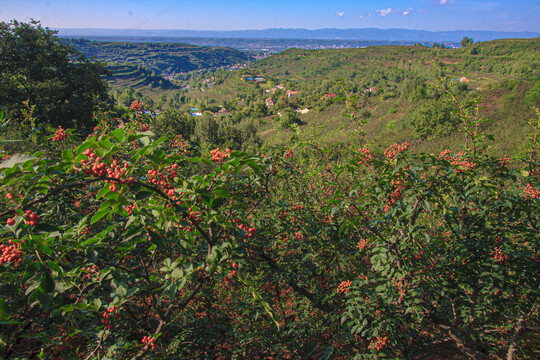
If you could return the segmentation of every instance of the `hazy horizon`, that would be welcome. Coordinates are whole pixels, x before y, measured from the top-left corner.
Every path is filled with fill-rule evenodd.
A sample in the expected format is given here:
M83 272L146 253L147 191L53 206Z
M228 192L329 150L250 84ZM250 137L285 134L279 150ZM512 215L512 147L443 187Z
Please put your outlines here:
M511 2L500 0L469 1L465 0L368 0L364 1L344 0L335 2L299 0L292 2L283 0L265 1L230 0L226 1L204 0L196 2L189 0L92 0L71 1L67 0L4 0L0 12L0 21L9 21L13 19L26 22L32 19L39 21L44 26L56 29L106 29L225 31L280 29L360 29L365 28L422 30L427 31L452 31L456 30L522 32L540 32L540 0L518 0Z

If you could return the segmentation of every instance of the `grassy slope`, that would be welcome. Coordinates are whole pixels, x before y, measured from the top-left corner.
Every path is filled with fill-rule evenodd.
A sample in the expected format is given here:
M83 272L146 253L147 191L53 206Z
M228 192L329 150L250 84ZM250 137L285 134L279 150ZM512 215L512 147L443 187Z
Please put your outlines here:
M400 93L408 80L418 77L433 85L438 75L442 74L451 80L463 76L471 80L467 88L483 97L481 117L493 121L483 125L483 130L495 136L497 142L490 144L497 153L516 154L522 146L530 130L526 121L534 116L532 105L540 105L540 99L526 100L531 89L539 79L539 67L540 39L499 40L477 44L472 48L458 49L432 49L424 47L389 46L360 49L328 50L309 50L291 49L258 62L251 67L256 72L262 73L271 80L270 84L261 85L261 89L281 82L302 91L299 98L303 106L313 106L315 110L300 116L303 124L300 128L303 137L314 137L326 143L352 143L356 142L354 123L347 117L344 105L337 102L317 112L318 99L325 91L340 92L335 83L340 77L358 92L367 87L376 87L377 93L370 96L361 96L362 111L369 110L371 115L365 128L367 142L374 148L381 150L393 143L409 141L414 149L420 151L437 152L447 148L458 149L463 142L463 135L456 130L448 136L441 138L418 139L411 125L411 113L427 99L412 103ZM187 98L220 105L226 102L236 102L247 92L259 93L258 98L262 100L268 96L251 84L241 81L238 72L228 72L221 84L208 89L183 92ZM145 74L139 73L132 79L127 76L116 76L114 86L127 86L135 84L143 94L156 99L163 94L168 95L180 91L169 85L160 85L145 78ZM292 134L289 130L277 130L277 118L269 117L258 119L259 133L267 145L290 142ZM478 54L471 55L471 49Z
M478 44L475 48L477 55L470 55L470 49L433 49L418 47L385 46L361 49L310 51L294 49L279 54L255 64L254 68L276 78L278 82L290 81L299 85L303 82L333 80L355 73L366 74L367 81L363 84L362 77L355 76L354 80L360 87L373 85L373 77L367 74L379 71L384 72L400 67L409 73L419 74L430 81L430 73L439 70L451 80L465 75L471 82L468 88L484 97L480 117L493 121L482 126L486 132L495 135L496 140L492 147L498 153L517 153L530 131L526 121L535 115L530 105L539 104L538 99L532 102L524 99L539 77L539 61L540 39L528 40L501 40ZM443 138L416 139L409 121L412 112L423 100L414 104L401 97L384 99L384 96L371 96L365 100L365 109L369 109L372 115L365 128L368 142L381 149L395 142L410 141L415 150L430 151L439 151L445 148L458 148L464 138L457 130L452 134ZM343 105L334 105L319 113L313 112L300 116L304 124L300 129L308 136L316 135L318 139L330 143L354 142L354 124L344 114ZM278 130L270 132L266 130L262 135L267 143L280 143L287 139L286 130Z

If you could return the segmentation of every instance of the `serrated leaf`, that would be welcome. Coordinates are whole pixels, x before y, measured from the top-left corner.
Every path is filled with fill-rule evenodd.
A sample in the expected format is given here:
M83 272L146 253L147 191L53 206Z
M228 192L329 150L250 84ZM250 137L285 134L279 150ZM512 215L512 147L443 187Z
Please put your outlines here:
M109 133L109 135L113 137L116 141L120 142L122 141L124 137L124 133L123 129L119 128L117 128Z
M109 208L105 208L100 210L93 216L91 220L91 224L94 224L110 213L110 209Z
M71 163L73 160L73 154L72 150L71 150L67 149L69 150L64 150L62 153L62 159L66 162Z

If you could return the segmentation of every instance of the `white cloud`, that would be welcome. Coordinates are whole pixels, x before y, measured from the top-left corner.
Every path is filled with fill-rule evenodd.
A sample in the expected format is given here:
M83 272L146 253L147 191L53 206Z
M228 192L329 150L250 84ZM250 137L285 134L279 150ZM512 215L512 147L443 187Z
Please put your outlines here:
M443 5L447 4L448 0L440 0L440 4Z
M362 19L363 17L364 19L364 15L359 15L361 16L357 16Z
M345 12L343 11L339 12L336 12L336 15L341 18L344 16Z
M384 17L390 14L390 13L395 12L390 8L389 8L385 10L384 9L382 10L376 10L376 11L379 15L380 16Z
M393 13L400 14L403 16L405 16L409 15L412 11L413 10L412 8L408 8L404 10L388 8L389 9L383 10L376 10L376 14L377 12L378 16L385 17Z

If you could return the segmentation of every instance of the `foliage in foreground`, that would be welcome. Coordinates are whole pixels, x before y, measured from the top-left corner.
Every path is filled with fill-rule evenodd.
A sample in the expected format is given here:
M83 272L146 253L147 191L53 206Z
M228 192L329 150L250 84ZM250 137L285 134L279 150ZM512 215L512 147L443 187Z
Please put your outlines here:
M107 74L104 66L97 62L92 62L81 53L55 36L56 32L42 27L38 22L22 23L14 20L8 23L0 21L0 110L12 119L23 118L30 109L33 113L35 124L48 124L54 127L75 128L82 133L88 133L93 126L92 112L99 106L109 101L107 81L101 76ZM12 139L20 134L10 134ZM11 124L15 129L17 124Z
M535 132L529 157L519 164L509 164L508 159L495 159L480 152L474 124L461 112L468 143L462 152L446 151L438 155L409 153L407 144L395 144L379 155L361 145L348 160L340 153L309 141L257 155L217 148L208 154L195 149L180 137L155 139L136 108L124 128L107 131L115 120L106 118L85 141L74 147L64 142L70 136L60 128L31 160L1 171L0 285L1 353L4 358L80 359L271 358L423 358L437 351L468 359L533 357L538 341L540 170L535 150L540 121L533 123ZM298 161L309 153L309 166Z

